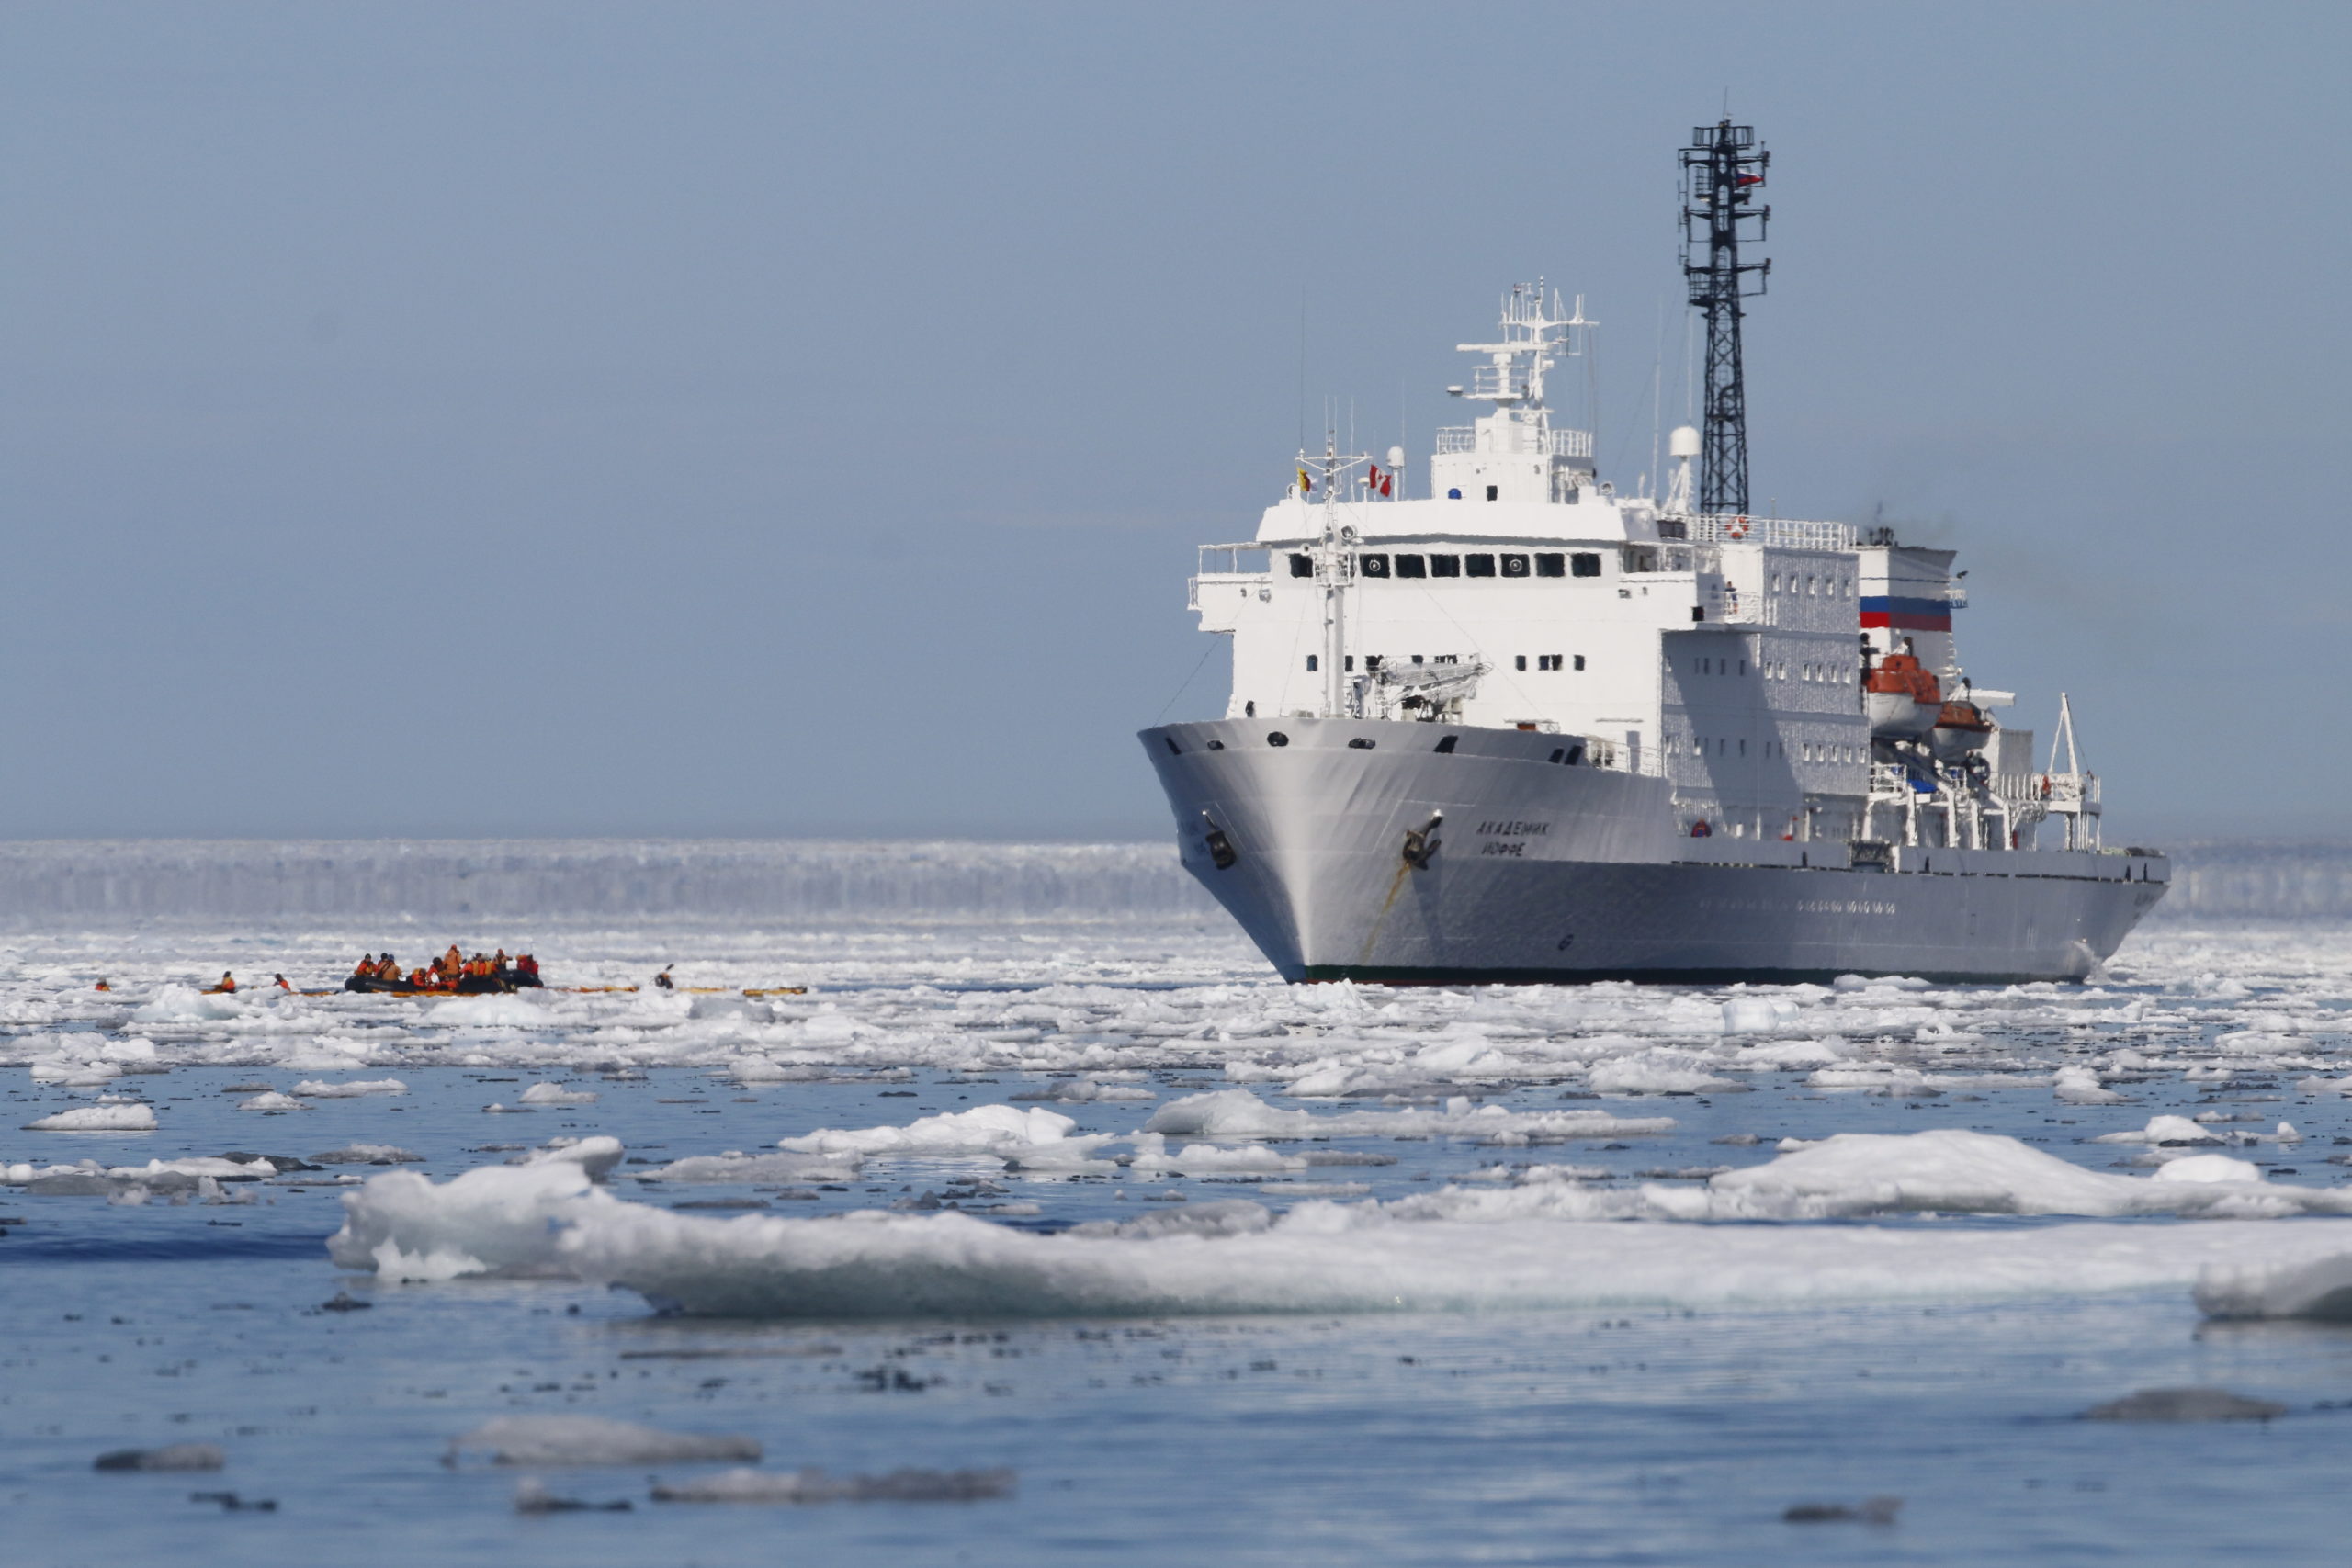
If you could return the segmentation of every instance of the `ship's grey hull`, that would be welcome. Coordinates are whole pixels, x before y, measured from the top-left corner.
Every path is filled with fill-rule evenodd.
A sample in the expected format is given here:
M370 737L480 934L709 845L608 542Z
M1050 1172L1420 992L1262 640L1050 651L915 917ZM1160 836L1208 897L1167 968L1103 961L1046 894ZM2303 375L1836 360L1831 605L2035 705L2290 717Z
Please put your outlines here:
M1901 850L1892 870L1849 869L1842 845L1676 839L1663 779L1552 761L1569 742L1555 735L1419 724L1295 718L1167 726L1141 734L1175 812L1183 863L1231 912L1286 979L1410 983L1825 981L1843 974L1914 976L1950 983L2080 980L2113 952L2165 889L2169 866L2156 856ZM1440 814L1436 851L1418 868L1404 856L1407 836ZM1223 834L1232 864L1216 865L1210 830Z

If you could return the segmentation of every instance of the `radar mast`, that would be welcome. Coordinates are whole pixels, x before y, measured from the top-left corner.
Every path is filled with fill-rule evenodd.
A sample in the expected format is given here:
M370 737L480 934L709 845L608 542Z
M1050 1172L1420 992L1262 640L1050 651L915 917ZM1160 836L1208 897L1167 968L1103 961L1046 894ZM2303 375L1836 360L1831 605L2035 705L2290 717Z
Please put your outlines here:
M1753 240L1762 242L1769 222L1770 206L1750 205L1753 192L1764 184L1770 153L1756 147L1753 127L1733 125L1727 118L1712 127L1698 127L1679 156L1685 177L1683 263L1690 305L1706 311L1707 339L1702 402L1699 512L1709 515L1744 515L1749 511L1747 458L1741 339L1742 298L1763 295L1770 261L1740 261L1741 223L1755 220ZM1745 286L1747 274L1754 276L1754 288Z

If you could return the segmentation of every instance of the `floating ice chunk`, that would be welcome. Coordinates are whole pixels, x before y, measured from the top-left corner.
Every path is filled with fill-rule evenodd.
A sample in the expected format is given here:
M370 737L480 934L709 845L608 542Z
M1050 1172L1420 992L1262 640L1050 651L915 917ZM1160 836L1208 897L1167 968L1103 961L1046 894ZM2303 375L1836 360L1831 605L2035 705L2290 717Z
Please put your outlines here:
M618 1138L608 1135L595 1135L584 1138L551 1138L546 1145L523 1156L517 1163L527 1165L570 1164L580 1167L593 1179L600 1179L618 1165L626 1150Z
M1244 1089L1198 1093L1162 1106L1146 1122L1144 1131L1173 1135L1226 1139L1261 1138L1312 1138L1357 1135L1396 1137L1466 1136L1501 1146L1522 1146L1534 1142L1658 1134L1676 1125L1671 1118L1620 1118L1600 1111L1521 1112L1492 1104L1474 1107L1468 1097L1453 1097L1440 1111L1358 1111L1325 1116L1269 1107Z
M474 1169L438 1185L415 1172L397 1171L372 1178L356 1190L344 1194L345 1224L326 1244L331 1259L343 1268L370 1270L392 1279L435 1280L482 1273L562 1275L569 1271L557 1255L559 1235L588 1200L602 1197L581 1164L549 1160L516 1168L494 1167Z
M2219 1154L2209 1154L2183 1157L2168 1161L2156 1171L2153 1179L2162 1182L2259 1182L2264 1179L2260 1168L2252 1163Z
M241 1111L284 1111L308 1110L309 1106L302 1101L288 1095L274 1091L267 1091L240 1101L234 1109Z
M1723 1032L1727 1033L1763 1032L1792 1024L1797 1021L1800 1010L1796 1003L1770 998L1750 996L1732 998L1722 1004Z
M1157 1098L1156 1092L1137 1085L1101 1082L1091 1077L1080 1077L1058 1082L1046 1089L1019 1093L1009 1098L1015 1101L1045 1100L1075 1103L1153 1100Z
M1598 1093L1618 1095L1650 1093L1690 1093L1746 1090L1747 1087L1709 1072L1706 1059L1688 1053L1659 1049L1611 1058L1593 1067L1587 1077L1589 1087ZM1744 1004L1725 1003L1726 1009Z
M681 1483L655 1484L650 1493L655 1501L695 1503L811 1504L848 1501L962 1502L1008 1497L1016 1490L1016 1473L1011 1469L974 1470L948 1472L905 1469L876 1476L858 1475L833 1477L816 1468L786 1472L739 1469Z
M493 1463L507 1465L560 1466L628 1465L721 1461L759 1461L763 1446L752 1437L674 1432L604 1417L574 1415L536 1415L497 1417L451 1440L446 1457L452 1464L467 1453L486 1453Z
M731 1152L718 1156L688 1156L643 1173L645 1179L702 1183L844 1181L855 1178L863 1161L855 1155L815 1156L792 1153L749 1154Z
M554 1082L537 1082L528 1086L520 1096L521 1103L540 1106L577 1106L594 1103L601 1097L594 1091L568 1089Z
M310 1156L311 1162L322 1166L355 1164L392 1165L424 1162L424 1156L394 1145L355 1143L340 1148Z
M2061 1067L2054 1075L2052 1086L2055 1097L2065 1103L2078 1105L2098 1105L2122 1103L2127 1097L2101 1086L2095 1071L2087 1066L2076 1065Z
M2143 1129L2098 1135L2090 1141L2101 1144L2210 1144L2222 1142L2222 1137L2189 1118L2177 1115L2158 1115L2151 1118Z
M994 1156L1027 1157L1028 1152L1046 1145L1084 1145L1090 1148L1110 1140L1106 1134L1082 1139L1070 1137L1078 1123L1071 1118L1042 1108L1023 1111L1008 1105L982 1105L967 1111L923 1117L904 1127L883 1126L854 1130L821 1129L805 1135L779 1140L778 1147L789 1151L833 1156Z
M549 1022L549 1010L518 993L455 997L429 1005L429 1022L441 1027L538 1027Z
M1167 1134L1231 1138L1313 1136L1317 1132L1317 1118L1308 1112L1276 1110L1246 1089L1237 1089L1193 1094L1161 1106L1146 1121L1143 1131Z
M167 984L147 1003L132 1011L130 1018L136 1021L182 1023L217 1021L246 1017L249 1010L237 995L204 993L186 985Z
M610 1201L562 1234L560 1251L582 1279L623 1284L690 1314L813 1318L1486 1310L1609 1303L2001 1298L2186 1285L2204 1264L2352 1250L2352 1224L2324 1221L2290 1229L2255 1221L1989 1229L1648 1224L1544 1219L1403 1221L1379 1206L1305 1202L1263 1230L1241 1235L1036 1235L956 1213L855 1213L831 1221L755 1216L722 1221Z
M774 1022L775 1016L774 1007L767 1002L740 995L697 995L692 998L687 1016L692 1020L727 1019L763 1024Z
M1190 1144L1172 1156L1166 1150L1164 1135L1147 1132L1136 1136L1137 1152L1129 1168L1136 1172L1193 1174L1282 1173L1306 1169L1308 1162L1303 1158L1286 1156L1259 1145L1227 1147L1210 1144Z
M749 1084L812 1081L825 1081L834 1075L827 1067L811 1063L781 1064L769 1057L756 1055L738 1058L729 1064L727 1070L739 1084Z
M2249 1398L2215 1387L2186 1387L2143 1390L2124 1398L2094 1406L2083 1413L2082 1419L2126 1422L2203 1422L2231 1420L2269 1420L2287 1414L2288 1406L2270 1401Z
M394 1077L376 1080L356 1080L336 1083L316 1080L297 1082L290 1092L293 1096L314 1099L331 1099L406 1095L407 1084Z
M118 1450L102 1454L94 1461L93 1468L101 1471L164 1472L216 1472L225 1468L225 1454L218 1445L200 1443L184 1443L152 1449Z
M158 1122L153 1107L142 1103L101 1104L57 1112L24 1124L24 1130L53 1132L141 1132L155 1130Z
M2290 1318L2338 1323L2352 1322L2352 1249L2308 1258L2246 1260L2211 1264L2199 1274L2194 1294L2197 1306L2208 1316L2218 1319Z

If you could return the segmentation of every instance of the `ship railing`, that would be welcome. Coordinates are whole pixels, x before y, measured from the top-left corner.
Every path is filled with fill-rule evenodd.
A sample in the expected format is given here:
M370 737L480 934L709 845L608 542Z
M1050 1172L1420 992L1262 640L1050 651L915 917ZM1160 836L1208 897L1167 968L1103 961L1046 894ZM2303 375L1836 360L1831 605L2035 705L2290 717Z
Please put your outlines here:
M1529 453L1554 457L1590 459L1593 452L1593 433L1578 429L1550 429L1540 431L1522 426L1503 426L1513 433L1512 444L1498 449L1508 455ZM1477 453L1480 449L1476 426L1440 427L1437 431L1435 451L1440 455Z
M1201 592L1204 582L1216 589L1238 588L1245 591L1253 586L1271 586L1271 557L1267 547L1254 543L1200 546L1198 573L1187 580L1187 610L1197 612L1202 609ZM1256 564L1245 564L1247 557L1257 557Z
M1709 513L1668 521L1680 523L1684 537L1695 542L1754 542L1779 548L1829 551L1847 551L1856 547L1856 535L1851 526L1843 523L1807 521Z

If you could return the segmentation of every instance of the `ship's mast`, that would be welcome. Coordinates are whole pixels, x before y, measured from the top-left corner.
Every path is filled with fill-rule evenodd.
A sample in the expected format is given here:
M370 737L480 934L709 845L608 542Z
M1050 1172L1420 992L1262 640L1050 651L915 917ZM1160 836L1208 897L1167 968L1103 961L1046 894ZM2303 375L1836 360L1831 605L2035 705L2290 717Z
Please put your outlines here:
M1345 639L1345 592L1353 575L1352 552L1344 547L1350 543L1339 520L1340 463L1332 433L1328 429L1322 464L1323 528L1317 571L1323 593L1324 636L1321 660L1324 681L1323 717L1346 717Z
M1770 206L1751 205L1752 193L1764 184L1770 153L1756 148L1753 127L1734 125L1726 118L1713 127L1698 127L1679 158L1685 175L1683 264L1690 305L1707 312L1707 337L1702 414L1699 512L1711 515L1746 514L1749 509L1741 333L1742 297L1763 295L1770 261L1740 262L1741 222L1756 220L1753 240L1762 242L1769 220ZM1754 288L1746 288L1746 276L1754 275Z

